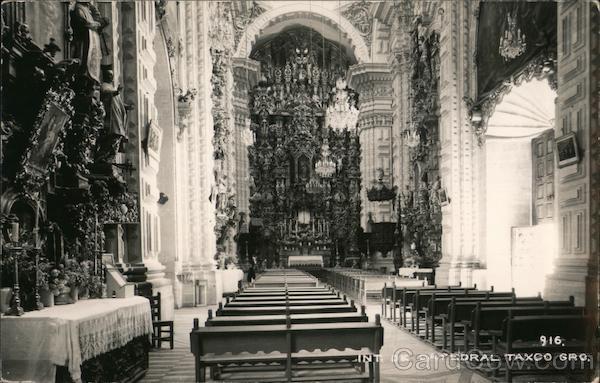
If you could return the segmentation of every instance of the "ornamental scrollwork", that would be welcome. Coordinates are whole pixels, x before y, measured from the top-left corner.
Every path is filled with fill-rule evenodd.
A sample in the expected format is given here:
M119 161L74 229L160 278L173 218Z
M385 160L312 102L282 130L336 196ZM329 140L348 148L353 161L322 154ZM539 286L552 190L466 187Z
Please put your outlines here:
M235 29L234 40L236 47L239 42L242 35L246 29L248 25L252 23L256 18L266 11L265 8L261 7L256 1L252 1L251 8L247 9L245 13L240 12L236 10L233 19L233 25Z
M531 60L522 70L506 79L505 81L490 92L483 98L475 102L469 99L464 100L466 107L471 118L474 133L480 147L485 141L485 136L489 119L493 114L497 105L501 103L504 96L508 94L514 86L518 86L531 80L534 78L539 80L546 79L550 85L551 89L556 91L558 87L556 72L557 65L555 55L548 53L544 53ZM476 118L472 117L476 114Z
M372 42L373 18L370 13L370 3L364 0L359 1L361 2L354 2L349 7L342 11L342 15L351 22L351 23L359 32L364 39L367 46L370 47Z

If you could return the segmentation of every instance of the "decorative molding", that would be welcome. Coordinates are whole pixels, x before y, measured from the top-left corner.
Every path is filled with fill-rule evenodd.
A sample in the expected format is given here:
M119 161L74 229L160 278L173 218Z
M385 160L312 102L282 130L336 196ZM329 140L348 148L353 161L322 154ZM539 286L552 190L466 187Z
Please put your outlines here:
M468 111L470 120L472 121L473 132L477 138L479 146L482 146L485 140L485 134L487 130L487 123L489 119L494 112L497 105L500 104L504 96L510 92L513 86L517 86L534 78L541 80L546 79L553 90L557 90L558 87L556 73L556 59L548 54L543 54L533 59L520 71L509 78L502 84L497 87L483 98L477 101L474 101L468 97L462 98Z
M365 41L366 45L370 48L372 43L373 26L374 20L370 13L370 9L371 3L364 0L352 3L345 9L341 12L344 17L349 20L358 31Z
M266 11L263 7L259 5L256 1L252 1L252 4L250 8L245 10L246 12L240 11L236 8L234 8L233 24L235 33L234 36L234 41L236 47L248 25L250 25L255 19ZM247 2L241 2L243 6Z
M359 63L366 63L370 62L370 51L361 34L347 19L343 18L336 12L319 6L315 4L311 4L311 12L307 12L305 4L297 3L287 5L279 6L260 14L252 23L248 24L239 41L234 57L238 58L243 58L248 57L258 37L262 31L271 26L286 20L301 18L306 18L314 20L319 23L325 23L338 29L345 35L354 51L354 55Z

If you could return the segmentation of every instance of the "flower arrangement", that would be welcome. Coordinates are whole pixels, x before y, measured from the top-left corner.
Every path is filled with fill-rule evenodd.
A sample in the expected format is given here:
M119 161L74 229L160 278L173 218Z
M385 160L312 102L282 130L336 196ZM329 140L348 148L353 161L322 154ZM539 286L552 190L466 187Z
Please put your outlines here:
M48 281L47 285L49 290L54 296L58 296L63 293L67 292L67 286L69 282L68 276L65 272L65 268L62 264L57 267L51 270L48 276Z
M73 288L74 287L83 287L87 282L88 277L86 276L87 272L84 269L80 263L73 259L65 261L64 272L67 277L68 285Z
M88 281L88 286L87 284L89 295L92 298L102 298L103 292L103 284L102 277L98 275L90 275Z

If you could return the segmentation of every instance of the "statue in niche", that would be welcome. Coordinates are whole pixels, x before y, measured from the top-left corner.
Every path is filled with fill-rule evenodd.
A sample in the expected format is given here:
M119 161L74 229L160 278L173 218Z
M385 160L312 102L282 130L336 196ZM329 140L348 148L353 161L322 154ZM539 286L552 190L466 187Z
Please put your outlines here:
M309 160L306 156L302 156L298 158L298 175L297 180L300 182L307 182L310 177L310 173Z
M86 75L100 84L100 65L103 54L107 54L108 50L101 34L103 28L108 25L108 20L101 16L97 8L93 5L91 1L77 1L72 11L70 12L71 20L70 24L73 31L72 57L79 59Z
M216 209L221 211L225 209L227 204L227 191L226 180L227 176L225 174L224 176L219 178L218 184L216 190Z
M105 70L103 77L103 81L101 87L101 98L106 113L104 123L105 133L104 140L101 144L100 149L101 153L100 158L107 162L113 162L123 143L127 141L127 117L128 111L132 109L132 106L124 103L121 93L122 86L115 87L113 82L114 75L112 70Z

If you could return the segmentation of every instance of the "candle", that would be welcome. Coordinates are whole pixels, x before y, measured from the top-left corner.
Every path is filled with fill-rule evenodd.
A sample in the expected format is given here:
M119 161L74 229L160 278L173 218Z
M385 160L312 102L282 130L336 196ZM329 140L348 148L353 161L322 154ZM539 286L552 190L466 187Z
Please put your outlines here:
M11 225L11 234L12 238L11 238L13 242L19 242L19 223L17 222L12 222Z
M94 236L94 250L93 254L94 260L94 275L98 275L98 262L97 258L98 246L98 234L97 230L98 226L98 217L97 213L95 213L95 217Z
M39 226L39 216L40 204L39 200L36 200L35 219L35 223L33 232L34 234L34 241L35 247L39 249L40 247Z

